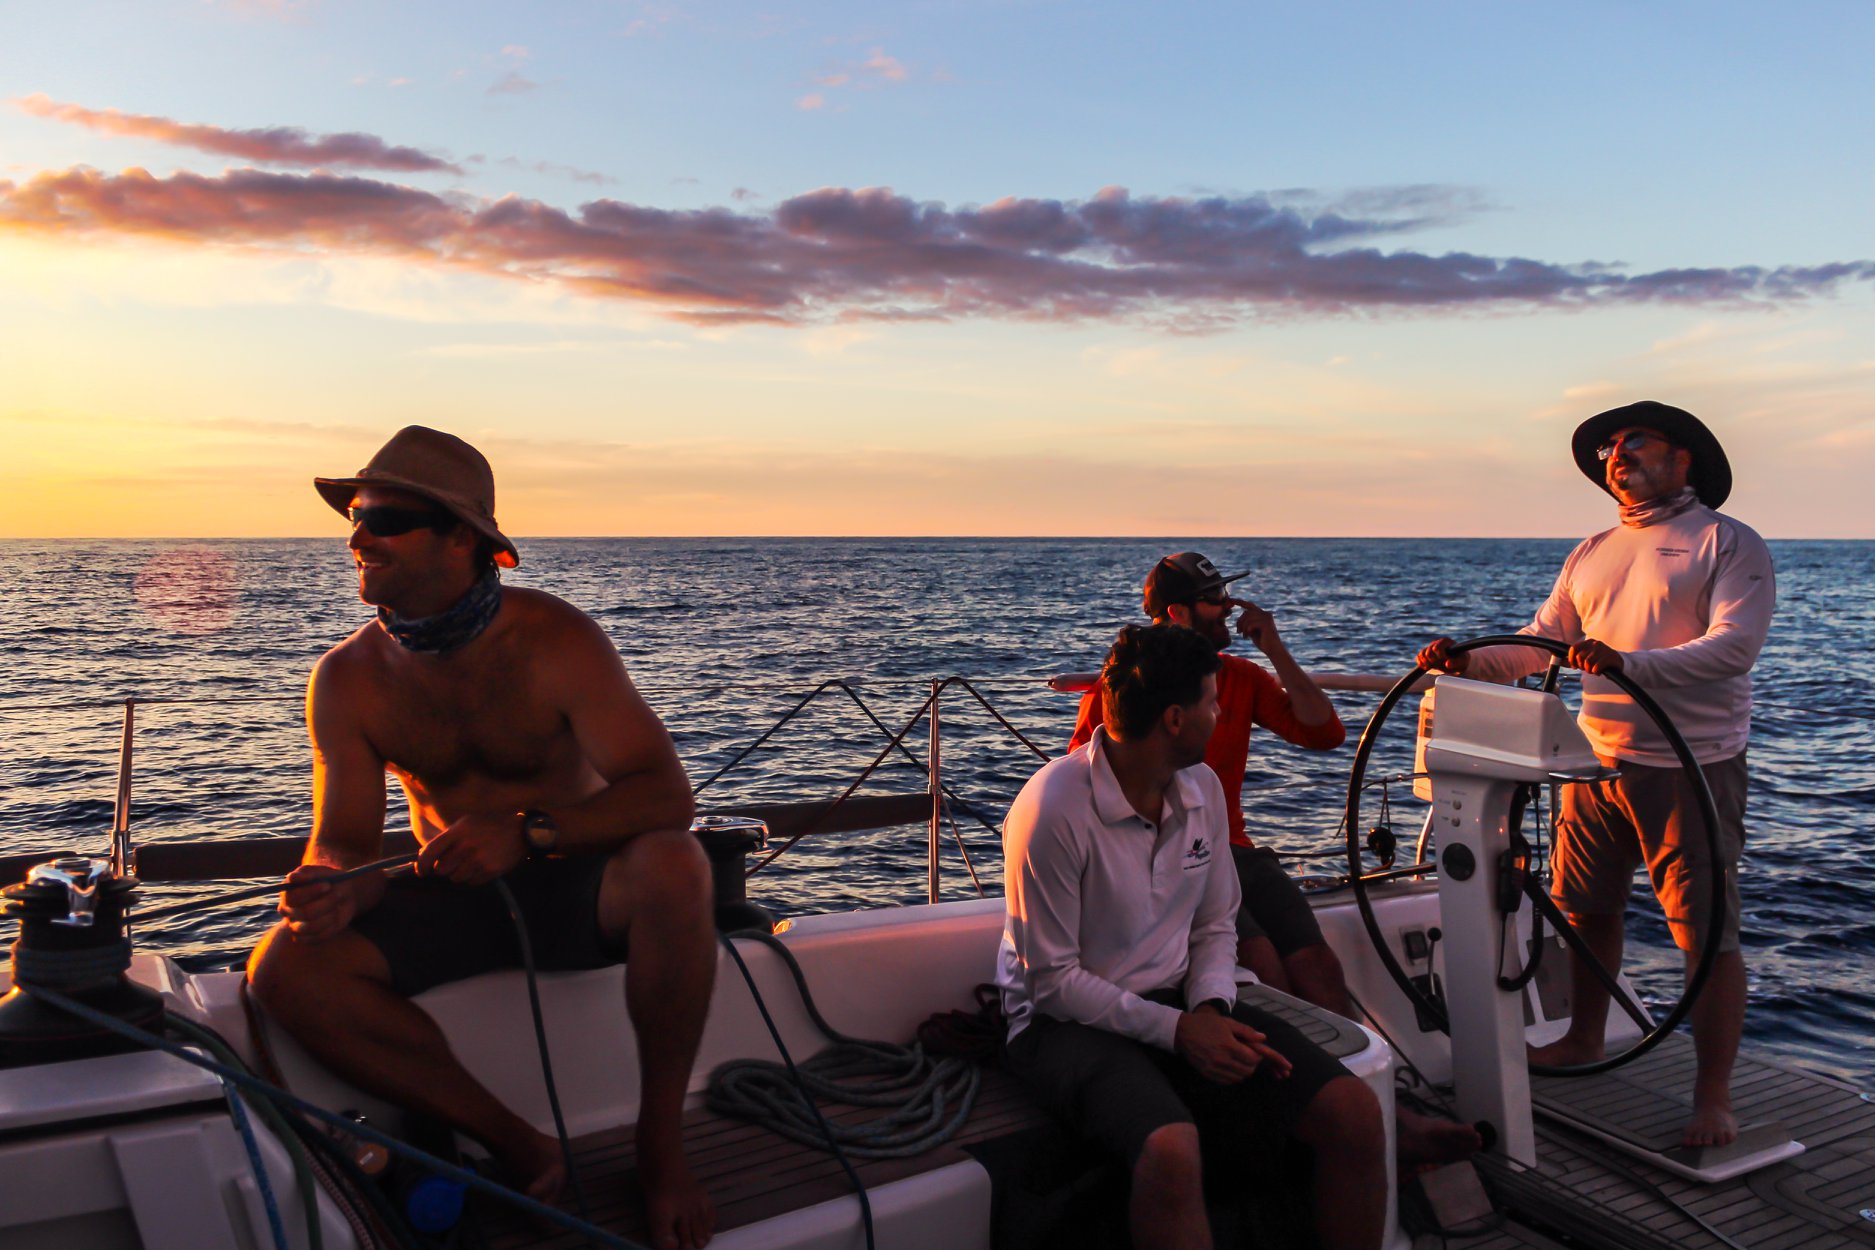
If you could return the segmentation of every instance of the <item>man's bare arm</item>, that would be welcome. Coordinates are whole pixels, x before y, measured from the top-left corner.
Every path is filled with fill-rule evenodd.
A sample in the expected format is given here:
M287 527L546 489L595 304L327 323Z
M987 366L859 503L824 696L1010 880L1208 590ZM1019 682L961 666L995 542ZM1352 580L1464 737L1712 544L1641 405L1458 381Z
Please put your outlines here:
M645 832L689 827L695 808L688 779L667 729L633 684L618 651L597 624L582 616L573 625L554 684L563 691L567 717L583 754L608 785L592 795L569 805L550 805L549 810L560 827L562 849L603 849Z
M1281 638L1272 614L1251 601L1231 598L1230 604L1241 609L1236 625L1237 632L1258 648L1270 662L1289 697L1297 720L1307 726L1320 726L1338 718L1332 703L1312 678L1295 660Z
M345 658L337 650L320 660L309 683L306 713L313 760L313 831L301 865L287 879L294 884L373 861L381 851L385 809L384 764L362 729L355 693L347 690ZM279 909L296 937L319 941L345 928L354 916L374 905L383 892L383 877L372 873L334 886L311 886L284 892Z
M609 851L634 836L658 830L687 828L695 809L686 776L667 731L633 685L613 644L595 623L567 605L553 600L534 645L544 658L533 677L550 704L564 716L582 757L605 784L583 797L544 794L532 806L548 814L557 828L557 852ZM529 853L518 811L466 812L423 846L417 871L444 876L461 884L477 885L506 873Z

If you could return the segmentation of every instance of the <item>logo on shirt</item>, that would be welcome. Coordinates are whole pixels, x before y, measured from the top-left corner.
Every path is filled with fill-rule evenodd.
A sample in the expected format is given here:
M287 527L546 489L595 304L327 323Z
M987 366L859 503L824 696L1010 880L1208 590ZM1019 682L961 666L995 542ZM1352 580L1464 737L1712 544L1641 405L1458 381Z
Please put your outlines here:
M1193 840L1191 847L1184 856L1184 870L1190 870L1207 864L1212 854L1210 846L1207 840L1201 837Z
M1690 549L1682 547L1661 546L1657 548L1657 553L1664 556L1684 557L1690 554Z

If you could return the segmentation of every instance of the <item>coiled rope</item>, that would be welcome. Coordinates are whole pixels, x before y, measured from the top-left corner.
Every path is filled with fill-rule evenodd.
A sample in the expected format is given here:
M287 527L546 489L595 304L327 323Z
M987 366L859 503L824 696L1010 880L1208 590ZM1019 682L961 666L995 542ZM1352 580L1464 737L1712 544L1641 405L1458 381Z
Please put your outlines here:
M933 1060L918 1041L905 1045L850 1037L833 1028L818 1011L797 961L784 943L758 930L735 934L735 938L760 941L780 954L794 979L805 1007L814 1024L834 1045L792 1067L768 1061L736 1060L722 1064L711 1075L705 1103L718 1114L756 1123L796 1142L825 1150L833 1146L851 1156L870 1159L905 1158L926 1152L952 1137L968 1119L981 1082L977 1064L955 1056ZM859 1123L828 1123L818 1109L816 1098L853 1106L892 1109L886 1114Z

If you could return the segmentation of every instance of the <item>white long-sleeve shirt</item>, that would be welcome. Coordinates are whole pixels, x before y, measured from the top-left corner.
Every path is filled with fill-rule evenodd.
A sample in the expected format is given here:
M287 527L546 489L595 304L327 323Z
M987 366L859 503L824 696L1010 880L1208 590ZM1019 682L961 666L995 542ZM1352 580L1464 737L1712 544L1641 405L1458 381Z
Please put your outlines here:
M1623 672L1646 691L1675 723L1700 764L1727 759L1744 750L1749 736L1752 700L1750 671L1767 636L1775 604L1775 575L1769 550L1755 530L1697 503L1679 515L1642 527L1618 526L1585 540L1568 557L1547 600L1522 632L1571 644L1592 637L1623 653ZM1647 715L1607 679L1584 674L1581 726L1598 755L1654 766L1676 766L1678 761ZM1465 676L1505 682L1543 668L1549 656L1529 648L1505 646L1472 651Z
M1178 985L1189 1004L1236 997L1234 972L1239 884L1229 849L1226 800L1215 774L1203 764L1179 771L1167 791L1164 812L1156 825L1139 816L1126 798L1106 756L1107 736L1103 726L1086 745L1044 766L1025 785L1006 817L1004 829L1006 918L996 974L1012 1039L1037 1013L1108 1030L1170 1051L1180 1011L1142 998L1145 993Z

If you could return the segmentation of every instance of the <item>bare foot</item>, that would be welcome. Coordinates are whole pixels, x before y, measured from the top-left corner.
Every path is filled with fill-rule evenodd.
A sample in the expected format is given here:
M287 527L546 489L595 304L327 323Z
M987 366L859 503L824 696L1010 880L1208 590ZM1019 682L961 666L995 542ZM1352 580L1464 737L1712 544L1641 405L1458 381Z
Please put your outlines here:
M1738 1122L1728 1101L1717 1105L1696 1105L1694 1115L1682 1134L1682 1145L1692 1147L1728 1145L1738 1138Z
M1583 1040L1566 1033L1561 1039L1543 1046L1527 1048L1528 1062L1534 1065L1557 1066L1571 1066L1599 1061L1605 1057L1605 1048L1599 1040Z
M680 1148L651 1147L641 1132L639 1140L638 1167L653 1250L701 1250L713 1237L716 1221L715 1209L706 1189L694 1177Z
M1482 1138L1473 1126L1430 1116L1401 1107L1396 1110L1398 1134L1396 1154L1401 1163L1411 1168L1428 1167L1453 1162L1468 1157L1483 1148Z

